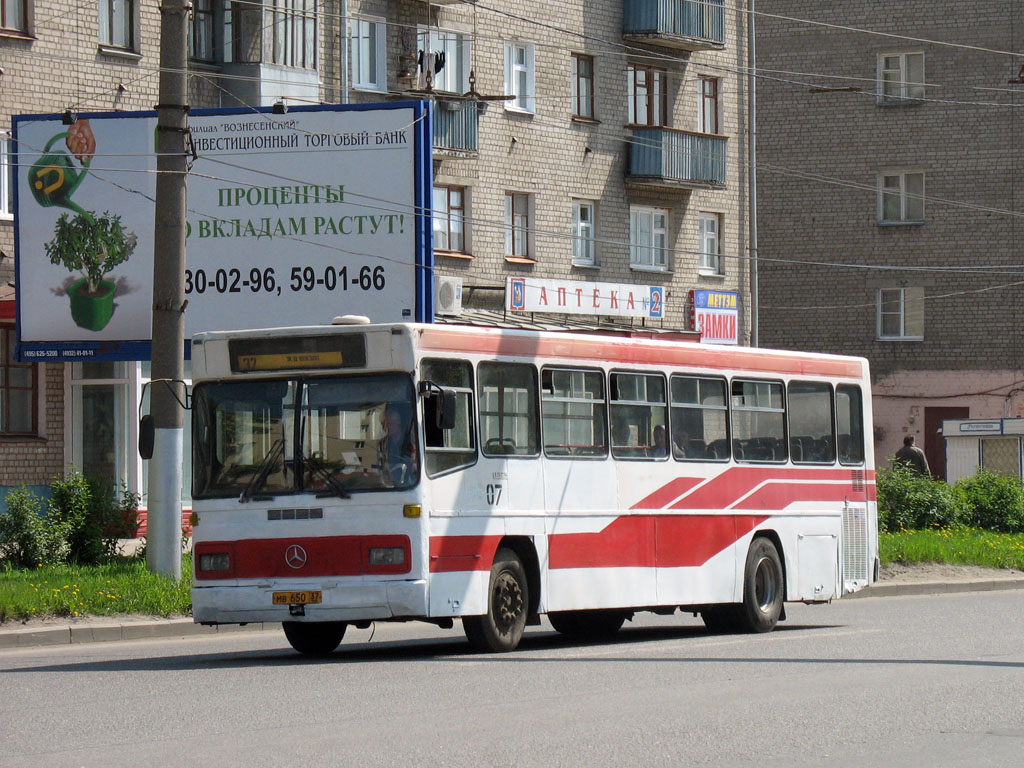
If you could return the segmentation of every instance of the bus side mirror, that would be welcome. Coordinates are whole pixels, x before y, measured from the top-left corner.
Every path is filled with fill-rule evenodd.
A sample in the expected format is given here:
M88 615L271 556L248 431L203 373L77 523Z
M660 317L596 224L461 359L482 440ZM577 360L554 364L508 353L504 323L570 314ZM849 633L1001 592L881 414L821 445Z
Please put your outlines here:
M456 401L456 395L454 391L445 389L440 393L440 407L437 411L437 428L444 430L449 430L455 427L457 406Z
M147 460L151 459L154 451L155 429L153 417L150 413L141 417L139 427L138 442L139 454L143 460Z

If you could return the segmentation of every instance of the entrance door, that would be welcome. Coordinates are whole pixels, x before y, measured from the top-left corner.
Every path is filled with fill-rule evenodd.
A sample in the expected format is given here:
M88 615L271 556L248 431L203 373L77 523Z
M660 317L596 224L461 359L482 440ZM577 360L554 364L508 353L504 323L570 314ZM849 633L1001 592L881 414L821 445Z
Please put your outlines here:
M935 479L946 480L945 439L939 432L942 426L942 421L949 419L965 419L970 417L970 410L968 406L946 407L931 407L925 406L925 414L924 451L932 474Z

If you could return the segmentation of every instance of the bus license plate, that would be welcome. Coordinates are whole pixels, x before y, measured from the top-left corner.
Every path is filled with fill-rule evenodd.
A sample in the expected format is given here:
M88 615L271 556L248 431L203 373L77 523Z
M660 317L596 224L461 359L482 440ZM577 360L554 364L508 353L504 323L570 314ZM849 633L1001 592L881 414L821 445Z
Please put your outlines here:
M276 592L272 593L273 605L294 605L317 604L322 602L322 591L295 591L293 592Z

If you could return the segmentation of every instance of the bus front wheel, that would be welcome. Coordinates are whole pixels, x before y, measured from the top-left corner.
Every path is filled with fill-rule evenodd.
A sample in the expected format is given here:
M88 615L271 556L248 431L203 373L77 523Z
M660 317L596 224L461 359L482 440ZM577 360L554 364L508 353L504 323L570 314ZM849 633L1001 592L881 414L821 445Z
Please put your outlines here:
M529 603L528 585L525 570L519 557L510 549L499 549L490 573L486 613L481 616L463 616L463 627L468 640L475 649L483 651L502 652L512 651L518 646L525 628Z
M341 642L347 626L346 622L283 622L282 626L286 637L293 649L302 654L312 656L324 656L333 652Z
M744 578L743 602L736 606L734 617L736 628L741 632L759 633L768 632L774 629L781 615L784 598L784 579L781 561L777 549L769 538L759 537L753 541L747 555Z

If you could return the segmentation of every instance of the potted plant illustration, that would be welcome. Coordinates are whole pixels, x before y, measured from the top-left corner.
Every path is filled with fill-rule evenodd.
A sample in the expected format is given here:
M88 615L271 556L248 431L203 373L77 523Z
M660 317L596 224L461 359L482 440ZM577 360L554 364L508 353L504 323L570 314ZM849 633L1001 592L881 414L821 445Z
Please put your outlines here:
M52 264L63 264L70 272L79 272L84 276L70 285L67 290L70 298L72 319L80 327L95 331L103 330L113 314L113 301L116 284L102 278L115 267L126 261L135 249L138 236L125 230L120 217L106 212L101 217L79 209L75 216L62 214L55 225L54 239L44 245L46 252Z

